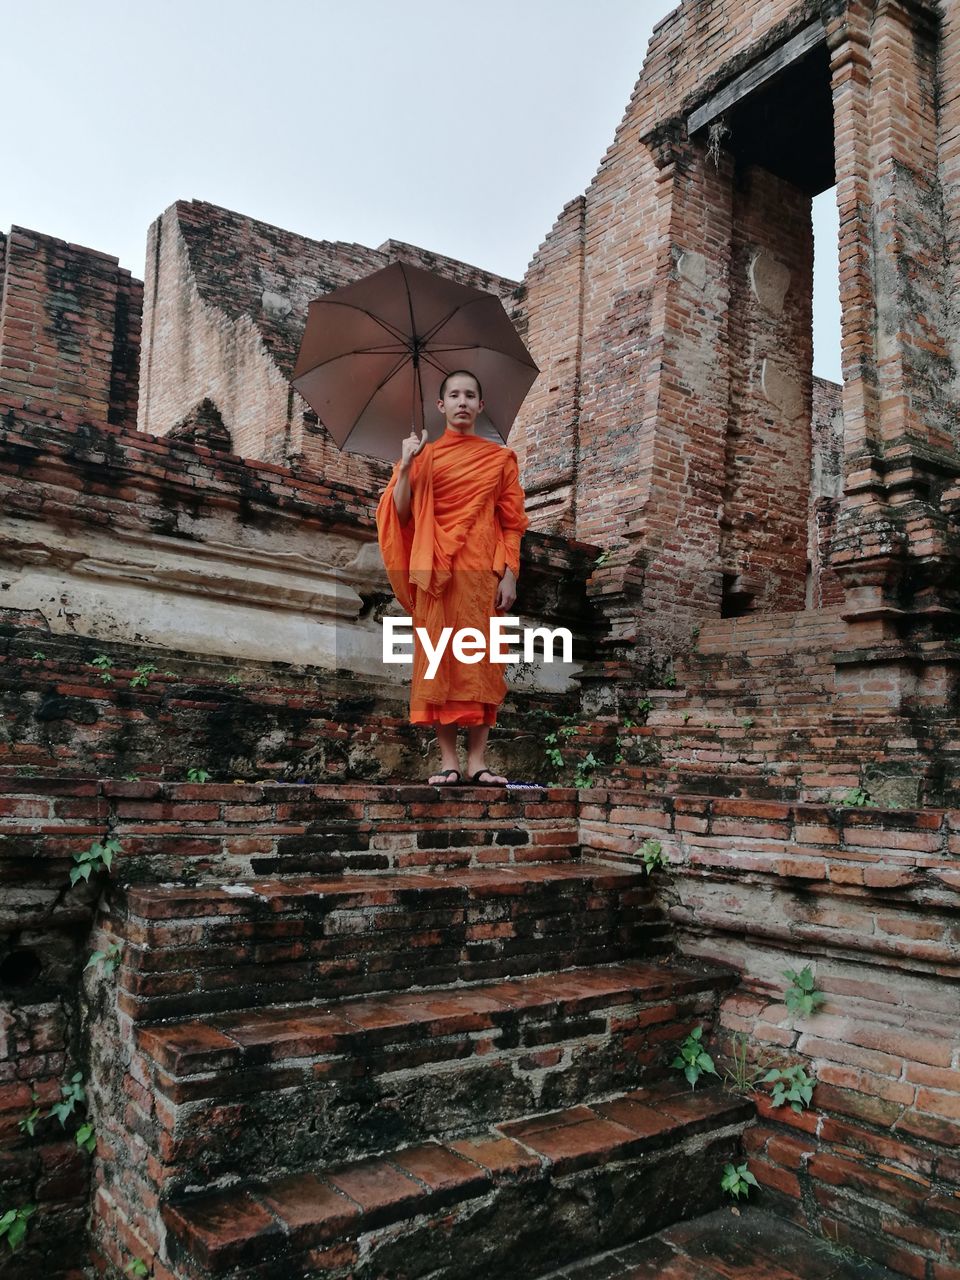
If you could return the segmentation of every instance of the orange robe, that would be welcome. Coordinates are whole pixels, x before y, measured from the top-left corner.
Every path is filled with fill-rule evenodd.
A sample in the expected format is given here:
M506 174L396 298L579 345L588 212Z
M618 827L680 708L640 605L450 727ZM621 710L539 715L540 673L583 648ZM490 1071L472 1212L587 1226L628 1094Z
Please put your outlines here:
M487 640L499 580L508 565L518 577L520 542L528 523L515 452L483 438L447 429L441 438L427 444L410 465L411 517L402 527L393 498L399 467L398 462L377 507L377 522L381 553L397 599L416 627L423 627L436 647L442 627L476 627ZM451 637L433 679L426 679L427 655L415 636L410 704L410 721L421 724L493 725L507 690L502 665L490 662L486 654L475 664L461 663L453 654Z

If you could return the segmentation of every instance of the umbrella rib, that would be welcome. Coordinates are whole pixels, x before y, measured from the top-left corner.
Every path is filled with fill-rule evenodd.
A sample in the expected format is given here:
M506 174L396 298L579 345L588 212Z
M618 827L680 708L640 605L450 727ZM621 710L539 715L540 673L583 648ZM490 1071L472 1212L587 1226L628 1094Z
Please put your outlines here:
M424 337L423 341L427 342L445 325L459 312L463 311L468 307L475 304L486 301L491 297L497 296L485 293L479 297L471 298L461 303L459 303L433 326Z
M354 429L361 418L377 394L396 373L406 364L408 358L405 354L384 378L380 382L373 390L368 398L354 418Z
M341 352L324 360L311 364L307 370L292 380L294 385L318 370L339 360L361 355L369 355L394 354L397 353L388 349L363 348L361 349L353 349ZM402 360L410 359L409 347L405 347L402 353Z
M365 315L383 328L395 338L403 342L409 347L408 337L400 329L386 321L368 309L354 303L320 297L314 301L325 306L338 306L353 310Z

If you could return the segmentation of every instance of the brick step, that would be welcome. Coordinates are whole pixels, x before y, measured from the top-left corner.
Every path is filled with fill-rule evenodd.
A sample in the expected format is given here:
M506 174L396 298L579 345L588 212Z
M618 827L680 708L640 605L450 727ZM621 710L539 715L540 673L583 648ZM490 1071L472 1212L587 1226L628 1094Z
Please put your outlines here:
M275 1008L139 1029L137 1074L157 1101L165 1127L158 1146L165 1186L202 1184L243 1171L264 1175L371 1152L573 1102L663 1075L680 1042L696 1024L710 1021L718 990L734 981L723 971L634 962L606 967L581 968L482 985L340 1002L334 1005Z
M243 1186L164 1206L167 1246L176 1274L187 1280L289 1280L292 1275L308 1274L315 1279L431 1276L431 1280L476 1280L531 1275L576 1257L641 1237L668 1224L719 1204L721 1167L734 1156L753 1105L717 1089L692 1092L670 1080L585 1105L469 1130L459 1137L395 1149L378 1157Z
M102 950L115 939L123 942L123 961L119 971L118 1006L128 1017L143 1020L283 1002L315 1000L481 980L613 961L663 950L666 928L644 875L594 864L572 863L330 878L294 877L212 886L135 886L116 898L97 944Z
M667 1280L731 1280L731 1276L761 1280L896 1280L894 1273L874 1261L854 1256L848 1246L842 1252L778 1215L744 1204L735 1214L726 1208L674 1225L641 1241L578 1262L541 1276L539 1280Z

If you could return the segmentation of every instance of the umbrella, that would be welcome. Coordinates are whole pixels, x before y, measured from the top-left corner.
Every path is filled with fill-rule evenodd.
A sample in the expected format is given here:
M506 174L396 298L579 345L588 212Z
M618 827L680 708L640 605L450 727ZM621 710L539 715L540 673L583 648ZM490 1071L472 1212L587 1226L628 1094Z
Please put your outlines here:
M400 456L402 438L427 426L431 439L441 434L445 425L435 406L445 374L461 368L476 374L483 388L484 410L475 423L477 435L503 442L538 370L497 297L403 262L396 262L354 283L338 289L308 304L308 319L291 383L318 415L324 426L342 449L393 461Z

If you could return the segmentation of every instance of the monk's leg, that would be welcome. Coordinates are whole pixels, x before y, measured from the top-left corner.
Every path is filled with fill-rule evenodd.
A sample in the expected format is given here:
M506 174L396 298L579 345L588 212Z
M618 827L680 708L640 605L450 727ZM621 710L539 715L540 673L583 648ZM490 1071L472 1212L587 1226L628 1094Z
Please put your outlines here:
M458 725L454 724L437 724L436 728L441 757L441 770L455 769L459 774L459 760L457 752L457 741ZM457 781L449 775L444 776L437 772L428 778L428 785L437 785L450 784Z
M489 725L475 725L469 727L467 731L467 782L478 772L486 771L485 758L485 753L489 731ZM482 782L488 784L506 784L507 778L488 770L481 778Z

